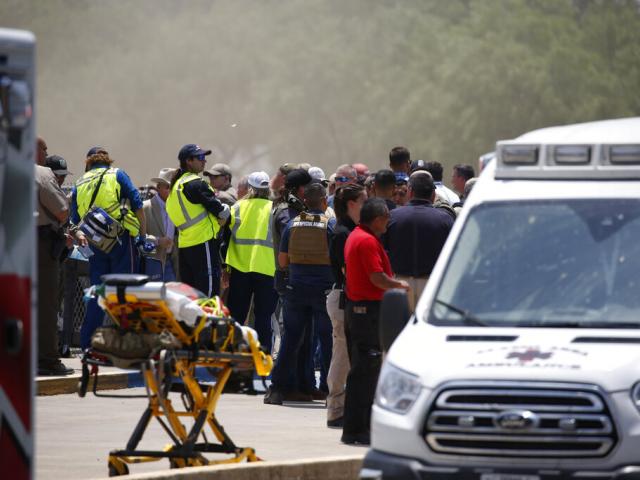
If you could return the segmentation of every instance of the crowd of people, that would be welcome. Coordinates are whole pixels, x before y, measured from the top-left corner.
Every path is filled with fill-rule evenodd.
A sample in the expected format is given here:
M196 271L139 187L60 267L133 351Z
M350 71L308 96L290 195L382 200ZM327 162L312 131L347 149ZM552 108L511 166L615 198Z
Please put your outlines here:
M451 189L443 184L443 166L437 161L412 160L408 148L396 147L389 152L389 167L373 172L363 163L341 165L328 178L319 166L288 163L280 166L273 176L259 170L239 179L234 189L232 169L222 162L206 168L211 150L189 143L178 151L177 165L163 167L151 180L156 194L146 200L104 147L92 147L87 151L84 174L78 176L68 198L60 188L69 172L63 157L48 154L45 140L37 141L38 257L39 288L38 293L38 375L63 375L71 372L59 359L57 341L58 270L74 243L88 260L91 284L97 284L106 273L144 273L154 280L186 282L209 297L221 294L233 317L240 323L252 321L265 351L273 350L273 318L282 316L282 328L277 357L264 403L278 406L290 401L307 402L326 399L328 427L343 429L342 442L349 444L369 444L369 417L382 358L378 337L379 307L385 290L398 288L406 290L412 311L475 178L472 165L456 165L452 170ZM102 324L103 314L95 300L90 300L81 331L81 348L89 348L94 331Z

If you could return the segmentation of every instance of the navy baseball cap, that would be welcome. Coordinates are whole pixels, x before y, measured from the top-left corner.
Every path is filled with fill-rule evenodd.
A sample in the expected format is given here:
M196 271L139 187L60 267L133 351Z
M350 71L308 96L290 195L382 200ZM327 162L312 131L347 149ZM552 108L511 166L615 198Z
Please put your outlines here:
M185 144L180 150L178 156L179 161L183 161L189 158L200 155L209 155L213 152L210 150L206 150L195 144Z
M396 185L408 183L409 177L405 172L395 172L394 176L395 174Z
M94 146L87 152L86 156L87 158L95 154L100 152L107 153L106 149L100 146Z

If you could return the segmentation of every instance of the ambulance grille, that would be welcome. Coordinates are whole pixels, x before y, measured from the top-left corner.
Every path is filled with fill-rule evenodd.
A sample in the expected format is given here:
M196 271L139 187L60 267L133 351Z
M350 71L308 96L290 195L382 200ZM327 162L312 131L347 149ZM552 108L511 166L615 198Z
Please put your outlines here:
M487 456L551 458L579 458L602 457L608 454L616 444L617 439L613 420L599 389L590 385L523 383L499 383L495 382L487 385L450 383L437 393L426 418L424 437L431 450L441 454Z

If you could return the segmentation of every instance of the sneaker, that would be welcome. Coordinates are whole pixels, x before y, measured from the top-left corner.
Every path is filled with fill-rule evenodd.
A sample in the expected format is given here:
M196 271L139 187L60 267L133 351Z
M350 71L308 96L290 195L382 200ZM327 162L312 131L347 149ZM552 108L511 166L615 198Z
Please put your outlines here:
M343 433L341 438L341 442L350 445L370 445L370 433L363 433L351 434Z
M284 398L283 394L279 391L274 389L270 386L267 391L264 397L263 403L265 404L278 405L282 405Z
M332 420L327 420L327 427L330 428L342 428L343 426L343 418L342 416Z
M285 401L298 402L312 402L313 398L312 394L305 393L297 391L287 392L283 394L283 398Z
M73 369L65 366L59 359L56 363L49 364L43 365L39 365L37 373L38 376L64 376L69 375L73 373Z

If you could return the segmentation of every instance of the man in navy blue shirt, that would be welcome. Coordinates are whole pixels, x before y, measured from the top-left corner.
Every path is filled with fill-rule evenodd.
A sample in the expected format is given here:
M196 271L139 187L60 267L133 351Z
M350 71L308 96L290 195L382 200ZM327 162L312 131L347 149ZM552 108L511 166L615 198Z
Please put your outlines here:
M453 218L441 209L432 207L435 199L435 186L431 177L425 172L417 171L410 176L408 189L409 203L392 211L386 234L383 238L383 243L389 254L392 268L398 279L407 281L412 288L408 293L411 311L413 310L439 255L453 224Z
M331 323L326 310L326 296L334 282L329 252L329 238L335 226L335 219L327 217L324 213L327 207L326 191L322 183L309 183L303 191L307 209L289 222L283 233L278 258L281 267L289 267L289 283L286 289L284 308L284 335L276 363L272 373L272 384L263 401L268 404L282 404L283 400L309 401L325 397L327 392L326 377L331 360L332 340ZM319 392L315 387L312 344L314 329L318 334L322 355L321 381Z

